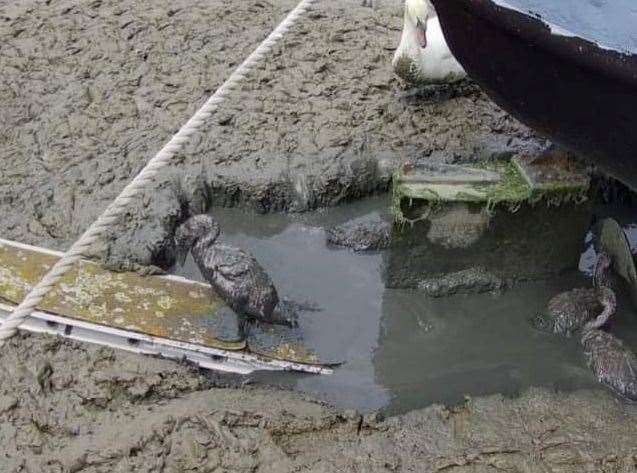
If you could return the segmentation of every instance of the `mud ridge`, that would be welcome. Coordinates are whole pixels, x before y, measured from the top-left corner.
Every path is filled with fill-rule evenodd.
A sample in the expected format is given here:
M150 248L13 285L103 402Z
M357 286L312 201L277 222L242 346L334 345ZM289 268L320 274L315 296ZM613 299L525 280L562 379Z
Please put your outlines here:
M35 471L50 472L168 472L191 471L265 472L270 471L565 471L633 471L637 463L636 431L637 406L623 404L604 391L578 391L567 395L535 388L514 399L493 396L470 399L458 406L434 406L385 420L377 414L361 415L354 411L339 412L293 393L262 388L241 387L232 380L206 378L192 368L169 361L141 357L74 342L24 334L11 340L0 354L0 440L3 446L0 467L7 472ZM31 354L27 360L21 356L25 350Z
M0 69L0 111L4 119L0 131L0 210L4 217L3 237L53 248L67 247L195 110L296 2L291 0L251 4L201 1L156 2L150 7L135 2L92 2L20 3L0 2ZM469 160L491 153L511 153L541 143L529 130L504 113L476 89L460 85L460 91L405 92L391 70L391 58L400 36L402 14L399 2L385 2L377 9L363 8L357 0L324 3L302 21L209 123L206 131L186 148L174 168L184 175L206 177L214 201L221 205L244 205L259 211L304 210L335 204L386 188L391 162L427 158L449 161Z

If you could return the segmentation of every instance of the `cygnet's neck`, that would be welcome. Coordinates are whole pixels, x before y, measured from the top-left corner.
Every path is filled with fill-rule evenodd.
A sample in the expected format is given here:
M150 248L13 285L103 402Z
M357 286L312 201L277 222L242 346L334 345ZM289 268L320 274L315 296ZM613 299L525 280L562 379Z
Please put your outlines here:
M599 294L598 296L603 307L601 314L595 319L587 323L584 327L583 331L586 332L599 329L603 327L614 313L616 309L616 296L613 290L608 287L603 286L597 289Z
M200 256L206 249L212 247L216 243L218 239L218 235L211 228L211 230L198 237L195 241L191 249L191 251L194 257Z

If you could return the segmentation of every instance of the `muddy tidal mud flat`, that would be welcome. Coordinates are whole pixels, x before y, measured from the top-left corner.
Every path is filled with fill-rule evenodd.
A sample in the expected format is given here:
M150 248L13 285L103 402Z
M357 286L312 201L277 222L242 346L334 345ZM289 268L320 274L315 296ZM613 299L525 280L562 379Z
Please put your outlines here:
M383 420L379 415L337 410L292 392L244 385L245 380L205 375L187 366L47 337L22 334L0 350L0 468L1 472L366 471L633 471L637 462L637 410L600 390L559 394L534 388L513 399L493 396L470 399L456 407L433 406ZM213 205L249 208L258 212L305 211L338 204L387 189L392 168L407 160L469 161L476 156L500 156L545 145L528 130L500 110L472 86L424 91L405 90L391 74L390 60L400 35L401 17L400 2L387 0L377 10L361 7L359 0L325 1L302 22L183 153L174 171L165 174L95 253L113 265L171 264L169 233L184 215ZM0 203L1 237L62 250L82 231L244 57L263 39L295 2L157 1L0 1Z
M0 464L5 472L238 472L429 471L478 472L506 471L633 472L637 459L635 432L636 410L601 391L580 391L564 395L533 389L513 400L496 395L472 399L453 407L436 405L385 420L374 414L362 416L353 411L340 412L290 392L242 386L238 380L210 378L177 363L130 355L78 343L37 336L20 336L12 339L2 352L0 403Z

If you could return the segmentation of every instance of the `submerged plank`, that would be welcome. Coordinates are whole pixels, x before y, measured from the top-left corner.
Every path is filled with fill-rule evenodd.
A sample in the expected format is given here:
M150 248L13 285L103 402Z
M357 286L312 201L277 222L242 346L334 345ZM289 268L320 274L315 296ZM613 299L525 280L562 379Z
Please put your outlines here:
M410 165L395 173L393 183L393 213L397 223L392 230L392 247L387 255L385 269L386 285L396 288L420 288L436 285L431 294L450 294L459 290L479 291L508 287L518 282L543 279L573 268L579 258L580 240L590 223L590 209L586 202L589 179L576 165L550 154L546 158L517 156L511 160L487 160L470 166L441 164Z

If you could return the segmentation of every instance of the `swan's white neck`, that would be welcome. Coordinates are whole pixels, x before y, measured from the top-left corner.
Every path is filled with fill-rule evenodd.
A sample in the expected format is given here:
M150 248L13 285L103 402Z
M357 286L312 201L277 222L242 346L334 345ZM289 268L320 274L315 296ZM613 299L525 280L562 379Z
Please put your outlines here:
M424 24L431 18L435 17L436 15L435 9L429 0L406 0L405 5L405 23L410 22L415 27L418 21L422 22Z

